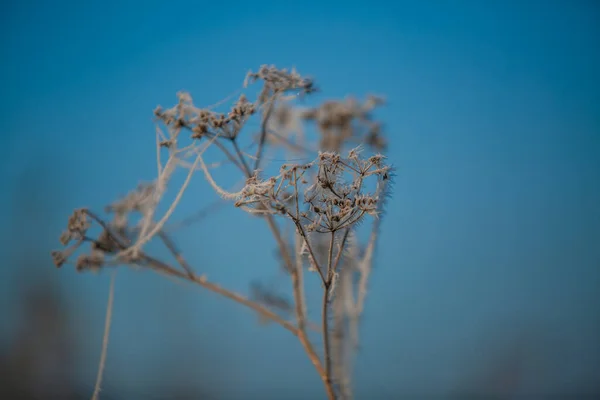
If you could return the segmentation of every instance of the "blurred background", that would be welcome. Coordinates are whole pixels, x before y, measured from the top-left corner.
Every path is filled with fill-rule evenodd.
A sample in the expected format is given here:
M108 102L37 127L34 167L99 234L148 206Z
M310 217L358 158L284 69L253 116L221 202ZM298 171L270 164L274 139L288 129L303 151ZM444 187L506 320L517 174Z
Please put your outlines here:
M361 332L361 346L353 378L357 399L600 398L600 56L600 3L593 1L490 1L290 2L122 2L8 1L0 14L0 84L2 88L0 124L5 153L0 159L1 205L0 250L0 399L88 398L92 393L99 357L110 276L108 272L77 274L70 265L56 271L49 256L73 208L87 206L97 210L155 175L153 108L175 104L177 90L191 91L197 105L210 105L239 90L247 71L268 63L314 77L322 91L313 101L373 93L385 96L388 102L378 113L389 139L389 159L397 167L395 188L385 219ZM102 399L323 399L322 384L295 338L278 326L264 326L242 307L197 288L142 271L119 269L116 279L115 306ZM224 208L176 237L189 261L215 281L244 293L255 278L286 286L266 224ZM191 214L215 198L199 174L179 215Z

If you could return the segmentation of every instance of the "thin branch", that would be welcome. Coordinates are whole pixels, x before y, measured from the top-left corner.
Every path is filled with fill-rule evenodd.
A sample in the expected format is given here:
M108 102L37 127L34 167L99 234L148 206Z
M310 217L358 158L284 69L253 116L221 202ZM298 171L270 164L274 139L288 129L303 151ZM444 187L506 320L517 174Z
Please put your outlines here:
M340 245L340 248L336 257L335 261L334 261L332 269L334 273L337 271L345 245L346 242L350 232L350 228L346 228L346 229L343 236L342 241Z
M158 234L161 239L167 248L173 255L178 262L183 268L188 275L189 278L194 278L195 274L191 266L186 262L181 253L177 248L175 244L165 232L161 231Z
M293 169L294 181L294 193L296 213L296 219L299 220L300 218L299 206L299 202L298 183L297 172L296 168Z
M112 316L114 297L114 291L116 271L113 271L110 282L108 302L107 305L104 330L100 360L98 370L97 377L93 394L91 398L93 400L98 400L100 392L106 360Z
M166 243L172 244L166 235L162 238L167 238L165 244L186 272L180 271L167 264L147 255L141 251L139 255L139 260L143 261L157 271L169 276L172 276L193 282L207 289L248 307L252 309L264 317L273 321L279 324L298 337L298 328L291 323L282 318L270 310L236 293L223 288L216 284L209 282L205 276L198 276L194 274L192 268L174 246L170 246ZM127 246L125 242L119 235L115 234L105 222L94 213L86 209L84 211L101 225L122 250L126 250Z
M251 176L251 172L248 165L247 164L244 156L239 147L237 143L237 139L233 138L232 141L235 150L242 164L244 170L247 176Z
M324 273L319 265L311 245L308 239L308 237L300 221L296 219L293 215L288 212L288 215L292 220L296 226L299 232L303 238L307 246L308 251L311 258L314 263L317 270L321 278L323 284L326 285L327 283L327 279Z
M190 275L186 272L176 269L165 263L147 255L142 255L141 258L151 267L162 274L179 278L193 282L213 292L221 295L227 298L245 306L253 310L262 316L279 324L293 334L298 336L298 328L272 311L261 305L248 299L241 295L226 289L214 283L209 282L205 276L199 276L194 274ZM180 255L176 257L187 265L186 269L191 268Z
M261 134L255 160L254 170L256 171L259 168L264 148L264 145L266 141L267 129L267 124L272 112L276 98L274 95L269 101L261 126Z
M161 141L162 141L160 136L164 136L158 126L156 126L156 147L157 167L157 177L160 177L162 173L162 167L160 151L161 149Z
M128 244L128 240L123 238L118 234L114 232L108 224L107 224L93 212L88 209L83 209L83 212L89 216L97 222L111 237L117 244L121 249L127 248Z
M149 232L142 236L141 232L139 238L133 247L131 251L139 250L146 243L152 239L152 237L158 233L171 215L175 210L181 199L190 182L196 167L198 163L201 159L203 155L198 154L192 168L189 170L188 174L175 198L173 202L169 208L165 213L159 222L154 225Z
M324 289L322 304L322 331L324 347L324 358L327 381L331 384L331 358L329 340L328 315L328 304L330 295L329 292L331 288L332 272L333 250L335 236L335 232L331 232L330 244L328 252L327 279Z
M215 145L221 150L234 165L243 172L245 173L244 166L242 166L226 147L221 142L217 141L215 141Z
M156 206L161 200L167 185L176 167L176 158L173 151L169 147L169 157L163 168L162 168L160 176L157 177L156 184L152 196L154 206L150 208L149 212L145 214L142 223L141 229L138 236L141 238L145 236L153 220L156 210ZM174 140L172 146L176 146L176 135L172 134L170 140Z

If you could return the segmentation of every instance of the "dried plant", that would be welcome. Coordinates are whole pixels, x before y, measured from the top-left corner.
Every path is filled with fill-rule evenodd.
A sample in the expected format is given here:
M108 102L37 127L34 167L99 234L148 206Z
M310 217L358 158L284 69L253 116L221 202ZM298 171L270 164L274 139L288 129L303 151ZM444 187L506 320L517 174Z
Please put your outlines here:
M156 142L157 177L153 182L140 185L129 194L106 207L106 219L86 208L77 209L69 218L66 231L60 237L64 249L51 253L58 268L72 259L77 251L87 248L75 260L77 271L96 270L122 265L137 266L192 282L243 305L257 313L263 321L274 321L296 336L319 375L329 399L352 398L351 365L358 343L358 322L362 313L384 204L389 193L392 171L381 152L386 148L379 123L373 121L371 113L383 100L370 96L362 105L354 100L328 101L317 107L301 109L294 104L297 99L316 91L313 81L295 72L263 65L256 73L249 72L243 86L257 82L263 83L253 103L243 94L226 114L196 107L189 93L179 93L177 105L168 109L157 107L154 112L157 120ZM196 272L187 262L171 238L168 222L194 175L200 170L214 191L226 202L266 221L273 235L282 264L291 281L292 300L257 283L252 284L250 298L226 289ZM238 190L226 189L216 181L211 170L224 164L209 165L205 161L205 152L214 150L242 173L246 183ZM305 271L317 274L321 283L322 293L319 323L310 322L304 280ZM286 151L288 155L301 153L313 161L302 163L285 162L269 174L260 168L268 148ZM179 168L186 170L186 178L162 216L158 211L174 173ZM161 241L172 254L177 265L150 256L147 244L154 239ZM249 138L241 132L255 116L261 121L258 137ZM302 127L316 123L318 137L312 146ZM360 240L359 227L370 219L370 233L364 242ZM243 139L257 146L253 156L240 144ZM293 238L283 234L286 223L293 228ZM316 335L321 335L322 346L314 345ZM370 156L362 156L364 151L373 151Z

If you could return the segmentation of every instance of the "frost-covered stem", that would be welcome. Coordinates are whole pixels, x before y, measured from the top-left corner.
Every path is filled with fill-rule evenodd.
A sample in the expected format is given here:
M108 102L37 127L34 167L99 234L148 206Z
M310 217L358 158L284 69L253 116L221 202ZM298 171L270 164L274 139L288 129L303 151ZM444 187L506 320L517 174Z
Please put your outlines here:
M297 228L298 232L300 233L303 238L305 242L311 258L319 274L324 285L327 283L327 278L321 267L320 267L308 238L307 234L299 220L294 217L293 215L288 212L288 216L292 219Z
M331 359L329 339L328 313L329 305L330 292L333 273L332 269L333 253L333 249L335 236L335 232L331 232L330 245L329 245L327 269L327 276L324 288L322 303L322 331L324 347L324 358L327 380L328 384L332 385L331 366Z

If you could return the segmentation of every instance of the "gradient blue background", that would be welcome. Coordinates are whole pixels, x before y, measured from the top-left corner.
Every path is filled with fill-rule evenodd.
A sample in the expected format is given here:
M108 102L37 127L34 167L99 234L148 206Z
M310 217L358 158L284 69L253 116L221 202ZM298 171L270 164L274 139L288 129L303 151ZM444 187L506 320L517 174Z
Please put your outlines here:
M268 62L315 77L323 92L318 99L373 93L385 95L389 103L376 115L385 122L390 145L388 156L397 168L395 191L389 206L369 294L355 379L357 399L390 399L401 393L429 398L449 398L453 393L509 391L505 398L536 394L600 394L600 39L600 5L594 1L491 1L300 2L9 2L1 13L0 120L4 151L0 161L1 252L5 263L0 271L0 342L8 347L19 314L19 290L36 280L58 284L72 314L78 357L75 373L88 396L96 375L109 274L77 274L70 268L54 271L47 252L53 248L72 208L81 206L100 207L155 175L153 107L174 105L177 90L190 90L198 105L211 104L239 89L246 72ZM322 384L294 338L277 326L260 326L252 314L217 296L144 272L120 270L117 277L114 318L104 389L126 399L161 398L173 385L192 384L215 398L322 398ZM286 285L271 253L274 244L263 223L224 209L178 239L189 260L215 280L242 292L255 277ZM214 199L200 174L180 216Z

